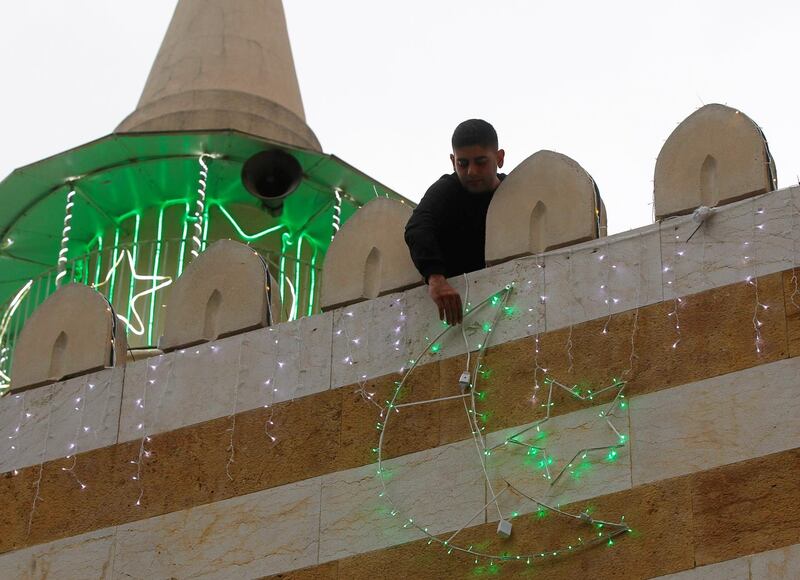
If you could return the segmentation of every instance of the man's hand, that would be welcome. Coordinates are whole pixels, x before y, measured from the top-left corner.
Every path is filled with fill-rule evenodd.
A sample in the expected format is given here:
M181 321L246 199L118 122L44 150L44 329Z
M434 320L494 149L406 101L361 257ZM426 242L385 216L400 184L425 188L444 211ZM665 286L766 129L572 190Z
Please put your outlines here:
M429 294L438 307L440 319L452 325L461 323L463 318L461 297L457 291L449 284L444 276L439 274L429 275L428 283Z

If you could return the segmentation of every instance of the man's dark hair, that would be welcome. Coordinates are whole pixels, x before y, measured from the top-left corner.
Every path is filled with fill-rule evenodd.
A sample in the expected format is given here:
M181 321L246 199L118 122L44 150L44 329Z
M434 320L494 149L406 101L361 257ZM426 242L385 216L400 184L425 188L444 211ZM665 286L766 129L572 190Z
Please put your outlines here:
M498 139L497 134L492 125L481 119L469 119L459 124L454 131L451 142L453 149L477 145L482 147L498 149Z

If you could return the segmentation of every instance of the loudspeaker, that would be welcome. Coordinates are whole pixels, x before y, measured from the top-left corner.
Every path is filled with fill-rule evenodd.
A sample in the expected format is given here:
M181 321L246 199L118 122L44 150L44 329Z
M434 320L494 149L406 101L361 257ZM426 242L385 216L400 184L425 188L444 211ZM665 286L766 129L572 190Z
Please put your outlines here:
M249 158L243 165L241 176L242 182L247 191L260 200L273 217L281 215L283 206L283 200L293 192L300 184L303 178L303 172L300 164L294 156L280 149L273 149L260 152Z

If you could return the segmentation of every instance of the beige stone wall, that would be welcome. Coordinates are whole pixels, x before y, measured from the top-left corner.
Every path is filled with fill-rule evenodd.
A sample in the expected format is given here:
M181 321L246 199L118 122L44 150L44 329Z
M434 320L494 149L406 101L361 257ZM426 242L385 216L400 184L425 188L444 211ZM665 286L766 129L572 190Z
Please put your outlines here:
M79 284L69 284L56 291L42 303L26 322L15 346L11 389L14 391L60 380L66 377L80 375L111 366L124 365L126 348L124 330L116 322L114 312L102 295L89 287Z
M410 257L404 241L404 229L413 210L403 203L386 198L375 198L359 209L342 227L333 240L326 255L322 275L321 306L325 310L368 299L420 284L421 279Z
M218 240L195 258L175 282L167 304L167 313L164 333L159 342L159 347L166 351L216 339L255 328L265 327L271 319L270 312L274 307L276 319L280 306L277 289L270 289L272 280L265 262L256 252L244 244L230 240Z
M491 201L486 220L486 260L490 263L495 263L518 256L534 254L596 238L605 232L605 214L594 180L577 162L559 153L544 150L533 154L512 171L501 184Z
M794 387L800 349L800 303L793 266L797 232L787 227L800 204L800 190L790 189L726 206L687 243L694 224L687 218L503 264L467 276L473 304L513 282L514 294L493 331L479 383L481 422L492 441L543 416L542 398L532 401L537 364L570 384L601 385L614 375L627 379L628 405L618 417L631 439L613 463L595 462L583 482L570 481L555 498L570 512L590 507L610 520L624 515L635 531L612 546L601 546L543 563L507 562L494 568L436 547L389 514L374 477L377 407L361 394L388 401L405 366L441 329L422 287L381 297L294 322L257 330L135 363L126 369L118 411L117 441L68 459L59 455L2 464L19 474L0 477L0 497L7 508L0 524L0 567L30 570L49 562L65 576L105 569L112 575L180 577L191 574L339 578L384 577L457 578L492 572L502 576L647 578L723 564L758 572L783 561L789 571L800 525L797 507L800 428ZM435 533L450 534L485 504L487 492L460 400L398 409L383 443L396 497ZM552 515L540 520L518 496L507 497L502 508L518 511L511 540L504 543L495 534L497 513L489 510L467 526L462 538L496 551L558 546L578 529ZM403 401L419 402L459 393L456 380L464 366L464 337L453 331L410 377ZM605 399L589 404L556 390L547 435L558 461L586 435ZM497 454L487 468L494 484L507 479L519 487L541 476L535 465ZM31 449L50 439L46 426L72 420L71 429L81 431L80 412L48 421L49 386L34 410L38 424L22 426ZM28 407L26 400L3 398L0 403L0 439L4 442ZM477 348L484 323L493 319L499 305L475 312L464 329L471 348ZM758 247L758 263L742 260L743 242ZM54 397L77 386L71 382L53 387ZM765 228L744 228L757 215ZM35 501L37 482L46 501ZM82 550L92 556L80 560L73 555Z
M739 110L718 104L709 104L700 108L680 123L664 144L656 162L654 183L655 211L657 219L687 213L702 205L712 207L774 190L777 186L775 167L768 150L766 139L756 123Z

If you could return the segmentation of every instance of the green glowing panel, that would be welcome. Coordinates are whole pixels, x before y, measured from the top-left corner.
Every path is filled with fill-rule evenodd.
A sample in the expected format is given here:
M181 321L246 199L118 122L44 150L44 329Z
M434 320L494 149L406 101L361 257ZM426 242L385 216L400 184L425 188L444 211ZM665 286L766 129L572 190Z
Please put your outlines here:
M358 207L378 195L413 204L336 157L274 143L230 130L204 133L151 133L110 135L14 171L0 183L0 305L6 304L27 281L56 267L66 197L71 182L77 192L67 257L71 260L84 255L97 245L101 235L108 251L133 237L137 219L132 216L156 215L164 204L195 204L200 153L213 155L208 161L207 218L204 224L206 243L228 236L248 243L279 229L290 234L292 259L302 252L320 268L330 241L335 187L344 191L341 220L345 223ZM262 209L259 202L243 188L240 177L243 162L258 151L278 147L297 158L304 172L303 182L285 201L282 216L274 217ZM319 280L301 279L293 267L286 265L290 284L316 287ZM235 206L250 206L249 221L236 219ZM145 235L146 226L155 234L156 221L151 225L142 224L142 241L149 241ZM113 292L130 293L130 289L115 286ZM89 281L89 273L82 270L81 276ZM92 263L99 273L102 266ZM238 228L238 235L227 235ZM174 251L169 260L178 259ZM115 245L108 243L116 236Z

